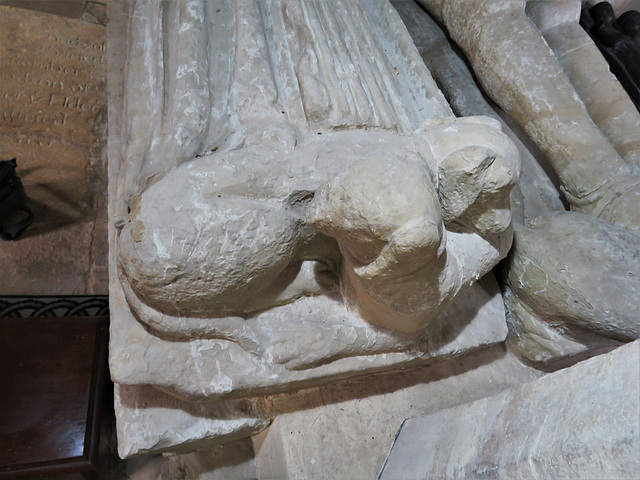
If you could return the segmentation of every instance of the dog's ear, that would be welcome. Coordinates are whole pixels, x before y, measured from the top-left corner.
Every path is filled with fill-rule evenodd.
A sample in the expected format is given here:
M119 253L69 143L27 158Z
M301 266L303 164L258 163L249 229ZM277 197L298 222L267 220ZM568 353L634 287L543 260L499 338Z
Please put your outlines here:
M14 165L12 166L17 167L17 158L13 158L15 159L11 159L10 162Z

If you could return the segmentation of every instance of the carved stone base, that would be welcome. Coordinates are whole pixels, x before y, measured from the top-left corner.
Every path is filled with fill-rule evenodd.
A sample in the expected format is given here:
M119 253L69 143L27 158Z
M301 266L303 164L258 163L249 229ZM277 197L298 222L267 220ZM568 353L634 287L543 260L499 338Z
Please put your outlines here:
M112 297L111 364L112 379L121 386L116 389L116 414L118 425L118 442L120 455L125 457L152 451L185 451L255 433L268 425L270 420L251 410L251 401L237 399L267 395L369 374L430 364L504 341L507 331L502 300L496 281L490 273L459 297L425 333L422 345L406 352L349 357L305 370L289 370L286 366L263 362L229 341L215 339L183 341L165 340L147 332L125 307L124 298ZM344 323L343 329L324 332L301 323L299 330L281 330L283 351L292 348L320 349L331 343L328 338L330 333L334 342L349 342L348 334L356 331L361 320L345 312L343 306L313 296L279 308L277 318L273 311L262 314L275 330L286 319L311 310L335 318L340 315ZM326 335L325 339L312 337L322 333Z

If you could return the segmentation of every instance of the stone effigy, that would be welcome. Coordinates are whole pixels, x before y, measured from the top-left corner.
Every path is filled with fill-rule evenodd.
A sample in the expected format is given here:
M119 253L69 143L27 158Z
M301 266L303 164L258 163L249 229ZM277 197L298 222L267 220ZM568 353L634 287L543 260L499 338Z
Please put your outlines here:
M508 141L497 134L497 127L483 120L452 120L407 137L382 132L345 132L300 142L290 153L274 142L205 157L178 168L142 192L119 236L121 275L129 303L144 323L168 334L194 334L189 331L179 332L186 318L207 316L226 320L211 320L207 336L245 341L248 321L240 316L288 303L297 298L342 290L346 301L367 320L382 327L408 332L420 330L464 287L483 274L507 251L509 239L508 191L516 177L515 153ZM470 246L484 253L476 265L461 260ZM439 158L429 171L427 156ZM471 242L455 234L473 234ZM474 146L459 149L467 139ZM445 233L443 222L449 225L450 233ZM339 150L340 162L334 160Z
M562 190L572 209L604 219L638 233L640 228L639 210L635 207L640 197L640 180L593 121L575 89L542 34L525 14L525 0L494 2L487 0L420 0L446 27L453 39L465 53L485 90L534 140L547 157L562 183Z
M509 194L518 177L518 152L494 119L479 117L455 119L396 13L387 1L309 1L278 0L218 2L195 0L182 2L126 2L118 6L126 12L124 79L111 77L113 126L110 130L112 312L111 369L113 380L122 386L155 385L175 395L192 398L236 398L286 390L370 372L423 363L502 340L504 316L491 280L471 286L507 254L511 241ZM116 61L111 75L120 73Z
M515 244L504 267L504 286L510 332L508 343L511 349L528 361L543 362L609 347L638 338L638 323L635 318L637 289L634 278L627 270L634 267L634 253L622 254L637 251L637 237L619 228L580 214L567 212L544 215L551 210L564 210L559 202L553 203L553 188L542 173L535 170L535 160L524 146L516 140L523 162L523 172L519 186L524 195L525 227L515 227ZM622 153L628 153L626 160L633 166L635 148L640 140L640 119L623 90L612 76L592 43L576 23L580 5L569 2L558 3L531 0L527 5L527 12L544 34L573 84L580 87L580 94L590 111L599 112L599 127L614 134L610 139ZM442 88L456 113L496 116L477 88L468 69L433 20L413 2L397 1L396 5L426 63ZM595 285L609 285L613 290L599 288ZM579 301L566 303L565 299L576 297ZM617 298L612 306L610 298ZM622 296L629 301L618 301ZM592 67L588 73L584 66Z
M504 288L510 331L508 345L523 358L532 362L544 362L612 346L638 338L640 332L635 313L637 289L632 271L635 267L634 255L637 249L637 237L621 228L576 213L566 212L543 215L550 210L548 204L535 204L536 196L546 192L539 180L545 177L524 175L520 187L526 194L524 200L526 227L515 227L515 243L504 266ZM580 2L564 2L528 1L527 11L551 47L594 120L627 162L634 169L640 140L640 119L629 99L613 77L591 41L577 24ZM450 91L448 98L456 110L480 112L490 109L480 92L473 91L473 80L445 37L437 34L432 21L411 2L397 2L423 56L445 91ZM543 72L538 72L539 78L530 80L532 84L547 82ZM533 162L525 148L522 157L524 166ZM531 178L538 179L538 184L534 185ZM525 97L532 92L522 92Z
M565 209L558 191L548 173L549 168L546 159L534 156L529 149L496 111L494 106L490 105L476 82L471 71L459 52L432 18L413 0L394 0L392 3L400 15L425 63L457 116L472 116L481 115L493 118L501 122L503 131L513 140L521 157L521 172L518 184L512 191L512 214L515 223L526 223L547 212Z

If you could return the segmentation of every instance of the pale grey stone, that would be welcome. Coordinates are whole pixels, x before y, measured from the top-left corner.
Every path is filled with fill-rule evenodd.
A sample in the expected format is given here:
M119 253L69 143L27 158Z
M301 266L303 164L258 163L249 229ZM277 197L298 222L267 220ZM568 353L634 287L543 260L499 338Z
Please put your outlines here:
M455 118L420 57L396 12L386 0L325 2L266 0L259 9L252 1L212 2L193 0L182 2L118 2L109 12L113 35L108 39L119 54L111 64L110 132L111 375L121 388L151 385L187 400L251 398L388 370L423 365L503 341L506 331L503 308L494 278L485 275L508 251L512 238L509 194L519 174L518 152L496 120L484 117ZM221 417L220 432L244 429Z
M512 192L512 206L514 221L527 222L544 213L565 209L559 193L547 172L550 168L546 159L534 145L531 149L530 141L517 125L508 125L496 111L497 106L489 104L458 49L452 43L441 28L414 0L393 0L392 3L399 13L424 61L456 114L460 116L482 115L494 118L502 123L502 130L514 141L521 158L521 173L517 187ZM520 219L518 208L523 210L524 219ZM515 129L519 130L520 136L516 133Z
M549 360L618 344L592 331L626 341L638 337L631 334L614 330L636 328L633 302L618 301L620 292L624 297L633 299L638 294L634 280L610 281L608 269L625 270L627 261L633 264L633 253L622 259L611 255L612 251L635 251L636 240L618 227L610 227L602 222L568 214L546 217L553 220L536 222L535 217L554 209L550 203L540 204L537 196L545 194L545 175L530 169L534 174L521 176L520 189L524 194L525 219L527 224L533 222L532 230L516 228L516 244L510 256L521 268L510 269L508 282L516 282L517 295L507 286L506 300L511 312L509 345L530 361ZM594 56L593 44L577 24L580 2L528 1L527 11L552 45L563 67L585 101L597 124L607 134L620 153L631 165L640 139L640 117L629 101L615 101L622 88L606 69L601 68L604 61L596 50L594 60L585 61ZM451 47L448 40L432 19L413 2L398 1L394 2L414 39L418 49L457 113L495 115L477 87L465 64ZM576 290L589 301L589 309L580 309L566 302ZM534 274L522 275L522 263L531 262L550 278L534 278ZM524 146L519 144L523 165L531 165L533 160ZM560 272L567 272L565 262L582 268L565 278ZM604 230L615 232L614 239L602 236ZM620 325L620 315L624 317L625 328ZM611 279L618 279L618 273L611 273ZM608 285L612 288L603 287L598 289L596 285ZM612 80L614 86L606 88ZM612 108L604 108L611 102Z
M403 424L379 478L383 480L389 479L538 478L640 478L640 417L638 400L640 396L640 343L636 341L613 351L491 397L425 416L408 419Z
M374 479L380 471L401 422L408 417L428 414L495 394L513 386L539 378L542 373L524 365L501 344L454 360L422 368L304 390L296 394L282 395L266 399L266 411L277 417L268 429L253 437L257 471L259 479L295 480Z
M509 346L529 361L542 362L617 343L608 339L625 342L640 338L640 238L625 229L586 215L574 212L555 212L537 218L527 227L516 227L514 244L504 268L505 296L510 329Z
M274 313L261 315L260 319L272 328L276 357L273 362L263 362L234 343L215 339L200 339L188 341L174 341L149 334L140 323L123 314L127 308L121 297L111 299L111 322L110 366L112 378L122 385L155 385L193 399L248 396L271 393L341 379L366 373L424 364L458 355L467 350L485 347L501 342L506 338L507 330L501 294L494 277L488 275L468 290L425 331L421 343L403 352L369 355L359 355L340 340L346 336L353 343L367 341L365 323L349 326L346 322L355 322L354 318L345 316L338 311L339 303L327 305L313 297L297 302L296 315L313 312L317 315L317 325L302 324L292 327ZM301 359L319 357L338 345L342 345L341 358L312 365L301 364L301 368L291 368L286 362L294 363ZM337 330L325 322L343 318L346 324ZM379 336L368 341L380 340Z
M270 419L279 414L281 408L263 409L252 400L222 400L214 398L230 394L228 387L240 381L249 382L239 393L259 390L264 393L290 390L299 384L312 385L368 372L413 367L457 356L466 351L489 346L504 340L507 332L501 295L494 279L489 275L470 288L465 295L447 310L434 328L440 338L448 338L445 345L432 344L430 353L411 353L343 359L335 365L322 366L297 372L283 369L264 370L241 362L242 357L234 357L236 369L223 372L218 370L219 360L192 342L167 342L145 333L137 322L126 324L120 321L121 315L113 315L111 335L112 376L131 385L116 385L116 411L120 456L127 457L157 451L179 452L215 445L237 436L246 436L265 427ZM496 368L501 381L516 381L520 371L514 361L510 360L503 365L499 362ZM383 380L371 378L357 383L363 396L374 393ZM136 385L146 382L192 397L191 401L180 400L152 387ZM457 398L469 391L465 387L438 398ZM494 388L495 377L488 373L488 388ZM112 362L116 354L127 361ZM121 349L122 337L127 339L126 348ZM445 364L442 368L446 371L456 367ZM474 391L481 392L474 379ZM210 401L201 401L206 396L214 399ZM118 304L112 301L112 313ZM467 318L474 319L467 325Z
M127 386L115 385L115 407L117 424L118 452L122 459L145 454L167 452L176 453L192 451L216 446L249 436L263 429L269 424L269 420L254 409L251 403L246 401L186 402L150 386Z
M640 211L637 207L640 197L640 179L623 159L602 131L597 127L568 77L540 31L525 14L525 1L521 0L418 0L446 26L452 38L465 53L486 93L524 128L546 155L562 183L562 191L573 210L592 215L619 225L636 233L640 232Z
M619 154L637 175L640 171L640 114L624 89L611 72L608 64L586 31L578 23L583 2L579 0L571 0L559 2L551 0L527 0L526 14L536 25L551 48L571 83L578 93L593 121L609 140Z

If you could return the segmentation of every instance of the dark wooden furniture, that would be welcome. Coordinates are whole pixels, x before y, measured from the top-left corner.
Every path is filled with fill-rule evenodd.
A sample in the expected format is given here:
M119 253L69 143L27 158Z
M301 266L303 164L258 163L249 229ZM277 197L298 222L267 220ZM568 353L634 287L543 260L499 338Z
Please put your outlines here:
M105 383L108 334L108 317L70 317L42 319L0 319L0 479L88 470L92 468L96 460L103 388Z

